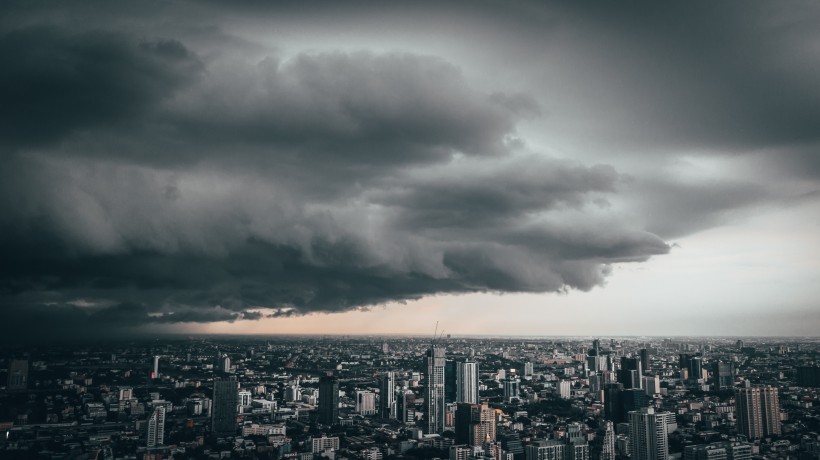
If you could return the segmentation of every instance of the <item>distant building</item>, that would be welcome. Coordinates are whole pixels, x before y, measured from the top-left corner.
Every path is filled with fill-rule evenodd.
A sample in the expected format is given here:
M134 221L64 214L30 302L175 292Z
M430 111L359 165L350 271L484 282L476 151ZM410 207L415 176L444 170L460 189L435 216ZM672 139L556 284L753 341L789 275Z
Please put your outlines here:
M712 370L714 378L715 387L720 390L732 388L734 387L735 375L734 363L730 362L725 362L715 361L712 366Z
M558 393L561 398L565 399L569 399L571 396L571 382L568 380L560 380L557 384Z
M327 451L334 451L338 450L340 446L340 442L339 437L329 437L323 436L320 438L312 438L312 451L314 454L321 453Z
M752 456L752 445L748 443L738 442L716 442L718 443L685 446L683 458L685 460L751 460Z
M457 388L456 397L456 401L459 402L475 404L479 402L478 388L479 378L479 372L478 363L469 361L465 362L458 362L456 368L456 382Z
M7 385L7 390L25 390L28 384L29 364L28 360L24 360L12 359L9 365L9 371Z
M147 433L147 439L146 446L149 448L161 446L164 444L164 431L165 427L166 405L157 405L148 420Z
M618 382L622 384L625 389L641 388L642 383L641 380L642 375L641 360L638 358L622 357L620 361L620 368L617 374L618 378Z
M237 416L238 394L237 381L233 378L228 379L216 378L214 381L213 398L211 414L212 424L212 429L214 433L227 435L235 433L237 426L236 420Z
M737 389L735 395L737 427L739 433L746 435L748 439L758 439L768 436L781 434L780 419L780 409L777 388L770 386L753 386L753 387Z
M505 401L509 402L517 400L520 398L520 380L516 377L512 376L503 381L503 396Z
M379 407L379 416L386 419L397 419L397 411L395 393L395 372L387 372L381 376L380 382Z
M318 422L325 425L334 425L338 424L339 416L339 386L338 379L333 376L321 376L319 383Z
M371 391L365 390L361 390L356 392L356 410L359 414L364 415L374 415L377 413L376 404L376 395Z
M597 456L598 460L615 460L616 455L615 446L615 439L616 437L614 429L614 424L610 421L605 421L603 424L603 432L596 438L597 442Z
M667 426L671 413L655 413L654 408L642 408L641 410L629 412L629 442L632 460L669 460L669 455Z
M641 348L639 352L640 361L641 367L642 372L645 373L649 372L650 359L649 350L645 348Z
M151 378L154 379L158 379L160 376L159 370L159 366L160 356L154 356L153 359L153 370L151 374Z
M425 377L425 417L427 433L443 433L445 426L445 413L446 409L445 394L445 349L434 345L428 351L424 359Z
M487 442L494 442L496 439L496 423L494 410L490 408L485 404L481 405L466 403L458 403L455 418L455 443L473 446L480 446Z

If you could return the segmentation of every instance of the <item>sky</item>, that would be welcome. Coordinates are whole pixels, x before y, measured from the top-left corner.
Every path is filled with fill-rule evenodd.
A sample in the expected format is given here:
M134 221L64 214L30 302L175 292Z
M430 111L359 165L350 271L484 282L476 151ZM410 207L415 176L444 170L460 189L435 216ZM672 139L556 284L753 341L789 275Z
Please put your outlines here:
M814 2L448 2L113 2L7 1L0 8L0 333L8 339L127 337L155 334L431 334L436 323L451 335L816 335L820 327L820 7Z

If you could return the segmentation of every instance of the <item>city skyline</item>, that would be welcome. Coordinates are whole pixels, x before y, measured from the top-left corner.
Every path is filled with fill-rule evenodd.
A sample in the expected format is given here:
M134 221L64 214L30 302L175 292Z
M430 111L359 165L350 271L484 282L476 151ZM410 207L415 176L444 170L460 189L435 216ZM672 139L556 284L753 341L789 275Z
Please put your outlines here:
M140 3L9 1L0 7L0 144L0 253L0 337L6 340L126 338L155 335L238 334L429 334L437 320L453 336L816 336L820 326L820 92L818 5L747 2L612 5L559 2L417 2L402 4L287 2L231 4L181 1Z

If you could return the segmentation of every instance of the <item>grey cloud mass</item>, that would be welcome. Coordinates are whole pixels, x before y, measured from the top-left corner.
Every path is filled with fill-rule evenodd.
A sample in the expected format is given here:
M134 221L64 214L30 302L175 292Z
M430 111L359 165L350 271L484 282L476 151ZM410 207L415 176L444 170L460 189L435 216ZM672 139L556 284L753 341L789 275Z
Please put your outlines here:
M816 83L788 71L798 56L785 56L781 67L765 68L734 42L753 35L750 27L733 21L721 32L710 22L725 19L723 9L701 21L699 11L651 8L641 14L663 24L675 13L695 29L656 30L637 18L557 4L551 9L527 2L514 3L501 19L514 36L530 37L517 52L534 60L529 72L537 78L544 70L538 43L578 33L583 27L566 32L567 23L598 28L604 35L581 40L584 46L612 34L614 44L566 59L577 64L582 88L598 69L588 60L608 51L612 72L601 82L608 103L644 90L619 117L587 127L614 153L575 158L531 145L525 131L561 122L564 87L512 85L492 79L510 69L488 69L484 79L468 71L446 48L412 49L336 45L332 40L300 50L285 35L256 40L236 29L237 19L280 21L270 5L248 3L234 9L219 3L172 2L146 5L180 21L174 28L134 12L131 21L107 5L90 12L88 6L9 3L0 33L0 254L1 335L24 336L35 327L43 334L136 332L157 324L202 323L342 311L441 294L589 290L604 283L613 263L640 263L671 250L666 240L722 224L733 210L780 198L754 181L692 181L661 174L634 176L631 165L675 156L659 147L664 144L728 150L714 155L737 155L741 149L801 145L784 174L807 173L793 163L813 164L818 122ZM282 16L311 29L325 23L330 6L282 4ZM459 27L488 22L499 5L480 2ZM774 29L778 41L752 40L762 52L777 52L792 43L786 30ZM657 65L658 73L633 82L634 72ZM381 6L371 12L389 23L397 19ZM594 91L578 99L579 106L589 107ZM604 86L621 81L623 93ZM77 11L87 12L86 22L73 18ZM624 126L646 123L632 134Z

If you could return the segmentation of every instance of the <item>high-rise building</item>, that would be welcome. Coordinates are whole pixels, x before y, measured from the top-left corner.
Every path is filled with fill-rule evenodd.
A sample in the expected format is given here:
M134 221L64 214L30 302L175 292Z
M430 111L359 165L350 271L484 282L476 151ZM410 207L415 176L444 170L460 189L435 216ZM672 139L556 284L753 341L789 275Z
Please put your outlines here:
M151 374L151 378L153 379L157 379L160 377L159 368L159 364L160 356L154 356L153 359L153 370Z
M467 362L458 362L456 369L457 376L456 381L457 388L456 401L461 402L474 404L478 403L479 398L478 391L479 371L477 362Z
M619 383L608 383L604 385L603 391L604 397L604 411L605 419L616 423L620 423L626 421L623 409L621 394L623 390L623 385Z
M458 362L451 360L446 360L444 372L445 378L445 403L455 403L457 400L457 370Z
M157 405L148 420L147 435L147 441L146 446L150 448L155 447L162 446L164 443L165 416L166 406L164 405Z
M212 431L218 434L231 434L235 432L237 427L236 419L237 415L238 392L237 381L233 378L226 379L220 378L215 378L214 383L212 409L211 413L212 419Z
M647 373L649 371L650 359L649 350L645 348L641 348L639 352L640 361L641 365L641 369L643 373Z
M757 386L737 389L735 395L737 427L739 433L746 435L748 439L758 439L768 436L781 434L780 419L780 411L777 387L768 386Z
M443 433L445 426L445 412L446 408L445 395L445 349L433 345L428 351L424 361L424 367L426 372L425 379L425 410L424 412L427 430L427 433Z
M405 424L415 423L415 394L411 391L407 390L400 393L396 406L397 408L398 419Z
M641 410L629 412L629 442L632 460L669 460L669 455L667 426L671 413L655 413L654 408L642 408Z
M361 390L356 392L356 410L359 414L364 415L373 415L377 413L376 406L376 395L372 391L366 390Z
M320 377L319 385L318 420L320 424L329 425L334 425L338 423L339 413L339 386L338 379L333 376L327 375Z
M734 363L730 362L723 362L717 361L713 363L712 369L714 377L715 387L720 390L734 387L735 374Z
M509 402L520 399L520 382L518 378L514 376L511 376L503 381L503 396L505 401Z
M7 385L7 390L23 390L27 388L28 381L29 365L28 360L14 359L10 361Z
M561 380L557 383L558 395L563 399L569 399L571 396L571 382L568 380Z
M603 432L597 439L599 439L598 446L598 460L615 460L616 455L615 446L615 439L616 437L614 429L614 424L610 421L605 421L603 424Z
M588 443L584 440L571 440L567 441L563 440L551 439L553 440L543 440L537 441L526 447L525 456L526 460L589 460L589 448Z
M658 374L653 376L646 376L642 378L643 382L643 387L646 394L650 396L658 394L661 392L660 381Z
M387 372L381 376L380 385L379 416L386 419L396 419L397 417L395 390L395 376L394 372Z
M641 360L638 358L622 357L620 363L620 369L618 372L618 381L623 385L625 389L641 388L642 383L641 380L642 373L641 364Z
M526 377L530 377L533 375L534 371L534 366L532 362L525 362L524 365L524 376Z
M458 403L457 406L455 420L455 440L456 444L467 444L473 446L480 446L487 442L494 442L496 439L496 427L494 410L488 407L486 403L482 405L467 403Z

